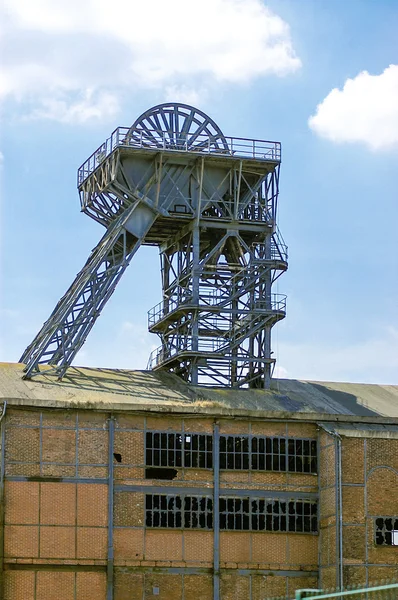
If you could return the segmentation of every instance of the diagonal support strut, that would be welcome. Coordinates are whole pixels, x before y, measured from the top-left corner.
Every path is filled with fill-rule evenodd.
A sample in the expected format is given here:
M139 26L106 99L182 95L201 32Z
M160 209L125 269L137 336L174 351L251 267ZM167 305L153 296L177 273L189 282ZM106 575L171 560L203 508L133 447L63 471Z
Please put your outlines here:
M149 211L146 203L143 214L143 218L139 218L144 204L136 199L112 224L90 255L82 270L76 276L75 280L56 306L53 312L19 360L26 365L24 378L28 379L40 373L40 364L50 364L53 368L45 372L54 372L61 378L86 339L101 311L115 289L118 282L158 215L154 210ZM135 236L126 229L131 221L137 218L141 223L139 230L135 230Z

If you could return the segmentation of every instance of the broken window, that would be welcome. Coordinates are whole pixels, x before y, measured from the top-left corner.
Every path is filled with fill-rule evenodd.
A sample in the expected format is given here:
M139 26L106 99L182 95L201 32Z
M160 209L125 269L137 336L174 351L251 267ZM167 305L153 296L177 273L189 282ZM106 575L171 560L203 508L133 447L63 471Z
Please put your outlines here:
M379 517L375 519L375 541L376 545L398 546L398 518L390 517Z
M235 497L220 497L219 502L219 521L221 530L246 531L256 531L316 533L318 529L317 514L317 502L302 500L285 500L261 498ZM213 501L211 496L181 496L161 494L146 494L146 526L153 528L213 529Z
M313 440L278 437L227 435L229 436L220 436L220 469L243 470L250 469L264 471L285 471L303 473L317 473L317 442Z
M316 503L312 502L297 500L299 501L289 501L286 505L288 513L288 531L293 532L316 533L318 526L317 524L318 520L317 514L318 512L318 508Z
M211 435L186 433L171 433L150 431L146 433L146 466L153 467L174 467L197 468L212 468L212 446L213 440Z
M213 525L213 502L211 497L205 496L184 496L153 494L146 494L146 526L149 527L199 529L212 529Z
M309 473L317 473L317 444L315 440L309 440L292 438L288 440L288 469L290 472Z
M177 477L178 473L177 469L160 467L150 467L145 469L145 479L151 479L172 480Z
M290 472L315 474L317 470L317 440L294 438L239 435L220 435L220 468L231 470L248 470ZM207 434L148 431L146 435L146 467L166 467L173 468L178 467L211 469L213 465L213 436Z
M220 529L229 530L251 530L250 515L250 502L249 498L239 498L229 497L231 498L221 497L219 503L219 509Z
M233 530L246 530L259 531L317 533L317 520L317 504L309 501L286 501L261 498L222 498L220 500L220 529Z

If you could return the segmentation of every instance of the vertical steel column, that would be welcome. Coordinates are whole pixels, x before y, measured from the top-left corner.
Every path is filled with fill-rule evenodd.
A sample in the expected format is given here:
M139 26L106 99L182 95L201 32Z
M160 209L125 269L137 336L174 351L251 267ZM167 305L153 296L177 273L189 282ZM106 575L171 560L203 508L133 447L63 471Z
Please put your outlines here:
M113 535L113 519L114 497L114 462L113 464L115 419L112 415L109 419L108 453L108 538L107 561L107 600L113 600L114 560Z
M335 549L336 579L336 589L338 590L340 586L339 568L340 556L339 547L340 549L339 538L339 532L340 534L339 525L339 506L338 497L339 499L338 490L338 452L337 448L338 444L335 434L331 434L334 436L334 446L335 454L334 458L335 478L335 502L336 524L336 545Z
M220 488L219 475L220 471L219 464L219 426L217 422L213 425L213 537L214 546L213 555L213 600L219 600L220 596L220 537L219 502Z
M272 281L271 270L267 268L266 275L266 280L265 280L263 293L265 293L265 298L267 309L272 310L272 297L271 293L272 287ZM267 326L266 327L263 332L264 338L264 353L265 357L270 358L271 356L271 328ZM265 255L267 260L271 262L272 256L272 235L268 231L265 241ZM264 387L268 389L270 387L272 370L271 363L264 363Z
M1 446L0 482L0 598L4 598L4 488L5 466L5 419L4 419L7 403L5 401L2 407L0 418Z
M339 524L339 533L340 531L339 540L339 549L340 559L339 572L340 586L343 590L344 583L343 560L344 560L343 549L343 513L342 490L342 440L339 434L337 438L338 456L338 478L339 486L338 484L339 506L339 517L340 515Z
M199 272L200 264L199 266L200 258L200 232L199 225L195 224L193 231L192 244L193 259L192 278L192 297L194 306L198 307L200 299L199 288L199 280L200 276ZM192 315L193 322L192 325L192 350L196 352L199 350L199 314L198 310L195 310ZM195 359L191 366L191 381L193 385L198 385L198 369L197 360Z
M321 566L322 564L322 556L321 549L323 534L323 532L320 525L321 521L321 476L320 472L321 458L321 441L320 428L318 423L317 426L317 475L318 495L317 512L318 534L318 587L322 589L323 585L322 580L322 575L323 575Z
M343 529L342 525L343 521L342 508L342 502L341 457L341 438L339 434L329 431L335 439L335 480L336 502L336 583L337 589L343 589Z
M365 536L366 540L365 551L365 559L366 567L365 565L366 578L365 582L367 587L369 584L369 557L368 536L369 532L368 527L368 504L367 481L367 440L365 437L363 446L364 456L364 496L365 518Z

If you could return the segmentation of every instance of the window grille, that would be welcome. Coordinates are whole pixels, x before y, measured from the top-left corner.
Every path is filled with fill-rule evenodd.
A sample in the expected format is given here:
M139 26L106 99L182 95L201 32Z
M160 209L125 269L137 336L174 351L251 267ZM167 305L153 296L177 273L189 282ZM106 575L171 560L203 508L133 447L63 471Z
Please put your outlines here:
M146 526L153 528L174 528L197 529L212 529L213 525L213 501L211 497L205 496L175 496L177 495L146 494Z
M317 473L317 441L313 440L278 437L228 435L230 436L220 436L220 469L238 470L283 471L302 473Z
M317 442L313 440L298 439L292 438L288 440L288 471L292 472L307 473L317 473Z
M317 502L298 500L289 501L258 498L220 497L219 502L220 530L248 531L292 532L301 533L316 533L318 529L317 516ZM213 529L213 501L211 496L183 496L160 494L146 494L146 527L154 528Z
M161 467L205 468L212 469L212 450L213 440L211 435L186 433L171 433L150 431L146 433L146 466Z
M375 541L376 545L398 546L398 518L390 517L379 517L375 519Z
M279 437L274 437L239 435L221 435L220 440L220 468L225 470L246 470L290 472L315 474L317 470L317 444L316 440ZM146 435L146 467L178 467L211 469L213 465L213 435L192 433L175 433L148 431Z
M245 470L250 468L249 436L242 436L232 435L230 436L220 436L220 440L219 444L220 448L220 468L224 469Z
M285 501L260 498L222 498L220 500L220 529L235 530L310 533L316 533L318 529L317 518L317 503L306 501Z
M252 470L277 471L286 471L286 438L278 438L252 437Z

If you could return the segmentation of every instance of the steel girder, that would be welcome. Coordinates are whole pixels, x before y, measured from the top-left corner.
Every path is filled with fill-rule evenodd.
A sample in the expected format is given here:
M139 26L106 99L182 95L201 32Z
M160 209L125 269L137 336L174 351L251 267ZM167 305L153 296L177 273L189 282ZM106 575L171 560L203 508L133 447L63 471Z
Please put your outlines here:
M141 202L137 200L122 213L112 224L99 243L93 250L84 266L66 293L58 303L50 317L21 357L20 362L25 363L25 377L29 378L38 373L40 364L50 364L53 368L49 372L53 371L61 378L86 339L103 307L113 292L119 280L141 243L142 238L153 222L148 222L139 239L125 229L125 224L140 207ZM157 215L153 211L153 221Z
M272 284L287 267L287 252L275 224L278 190L279 166L261 173L257 172L241 161L225 171L215 186L204 169L201 181L203 193L196 211L196 217L187 228L161 247L161 260L163 301L149 312L149 329L160 336L161 345L150 357L149 368L168 369L193 384L262 387L269 387L274 361L271 355L271 327L285 316L285 297L277 297L271 293Z
M46 362L61 378L82 345L133 256L142 243L160 246L163 302L149 312L149 329L160 336L161 346L150 359L150 368L170 370L194 384L263 387L269 386L274 360L271 356L271 327L285 315L285 299L271 294L272 284L287 267L286 248L276 228L280 157L280 143L225 137L215 123L202 112L186 105L167 104L158 106L143 114L130 129L120 128L79 168L78 181L82 210L107 228L106 233L21 359L26 364L25 377L33 377Z
M222 385L262 387L268 385L273 363L270 351L270 338L272 325L285 316L285 297L271 294L271 285L286 268L286 256L274 233L269 233L267 242L255 243L249 248L237 231L225 232L217 244L199 243L199 264L194 269L193 238L201 233L193 230L180 241L177 250L170 254L165 252L161 255L162 265L164 301L149 312L149 329L160 336L162 344L151 356L150 368L168 368L188 381L205 385Z

